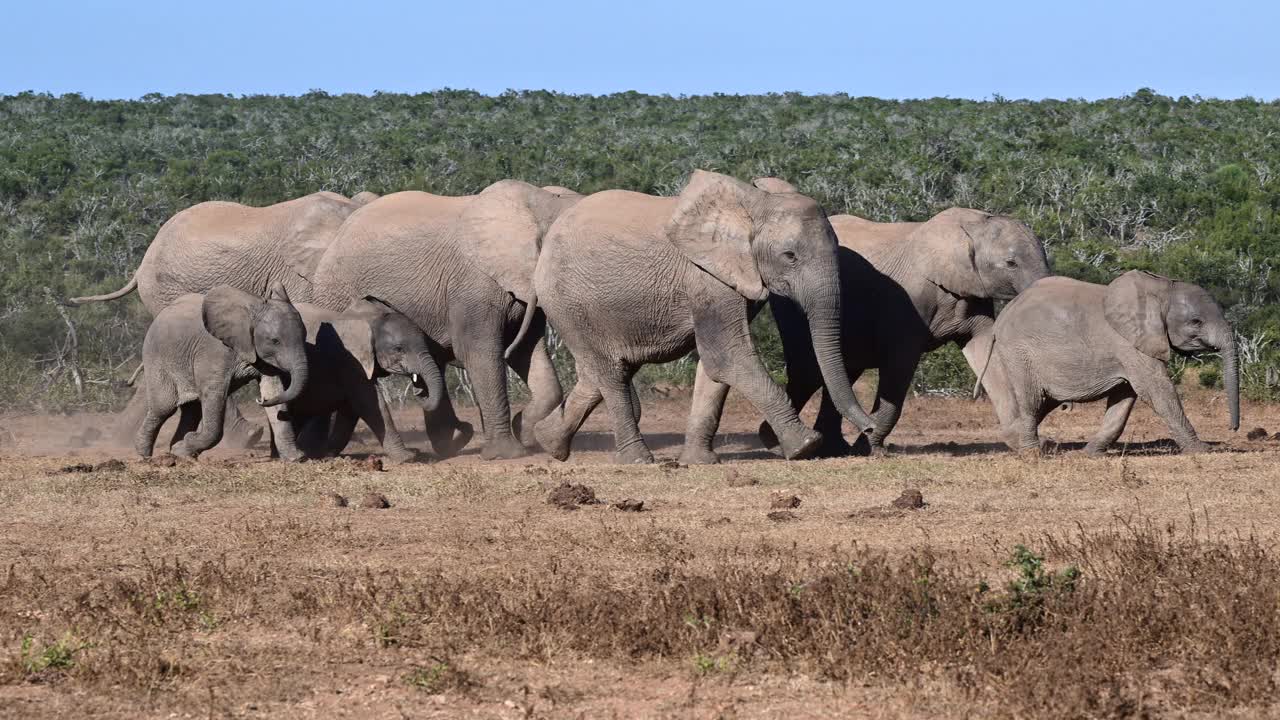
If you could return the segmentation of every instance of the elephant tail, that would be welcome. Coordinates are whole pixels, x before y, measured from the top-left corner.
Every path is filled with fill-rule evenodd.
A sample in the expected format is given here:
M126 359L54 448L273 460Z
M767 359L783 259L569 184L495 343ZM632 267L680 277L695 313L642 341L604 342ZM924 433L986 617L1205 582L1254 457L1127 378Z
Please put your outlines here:
M521 325L514 339L504 351L504 359L509 359L516 349L521 343L527 334L537 310L537 297L536 292L531 292L530 298L526 305L524 314Z
M983 379L992 359L994 353L995 335L994 330L990 334L990 338L987 349L987 355L980 372L978 372L972 395L973 400L979 399L982 389L982 385Z
M136 271L127 284L118 290L111 293L100 295L71 298L66 302L72 306L77 306L93 302L98 302L111 301L123 297L136 290L138 285L137 275Z

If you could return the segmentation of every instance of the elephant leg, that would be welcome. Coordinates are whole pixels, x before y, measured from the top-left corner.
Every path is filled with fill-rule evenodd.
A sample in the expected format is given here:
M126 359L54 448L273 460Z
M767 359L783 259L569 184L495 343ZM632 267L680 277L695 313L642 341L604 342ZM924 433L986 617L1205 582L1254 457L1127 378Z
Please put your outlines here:
M281 459L287 462L300 462L307 457L298 444L296 429L283 404L264 408L264 412L272 435L273 452L272 457ZM259 394L264 397L274 397L283 392L283 384L278 377L269 376L261 378Z
M543 338L539 337L535 343L525 343L529 349L519 348L508 361L509 365L529 387L532 399L523 410L515 414L512 419L513 429L527 448L537 449L537 442L533 432L533 427L558 407L563 402L563 391Z
M1208 444L1199 439L1194 428L1186 417L1177 391L1168 378L1164 366L1160 365L1158 374L1154 372L1150 373L1151 377L1144 383L1145 387L1135 386L1135 390L1139 396L1149 401L1153 409L1167 424L1173 438L1184 453L1194 453L1205 452L1209 450Z
M638 426L642 418L642 407L639 393L633 378L628 384L629 389L632 400L633 416L635 422Z
M1084 450L1086 454L1096 456L1105 455L1106 451L1122 434L1136 399L1136 393L1126 383L1111 390L1107 398L1108 405L1106 409L1101 427L1096 435L1087 444Z
M471 440L474 434L474 428L470 423L460 420L457 416L450 397L446 394L440 398L440 402L433 413L423 409L424 429L435 455L441 460L456 456Z
M387 459L395 463L407 462L415 459L416 455L406 447L394 423L390 409L374 383L370 383L367 387L353 396L351 402L353 412L367 424L379 442Z
M792 366L788 363L788 382L785 388L786 393L793 409L798 414L809 401L813 394L823 386L814 362L812 372L801 370L792 375ZM779 444L778 437L767 420L761 423L758 430L758 436L765 447L771 449L777 448ZM843 420L839 415L837 410L837 428ZM824 433L824 447L829 441ZM842 440L842 436L837 433L837 438ZM823 419L820 411L819 420Z
M163 425L177 409L177 395L175 389L171 388L153 388L143 397L144 415L135 435L134 446L137 453L144 458L151 457L159 432ZM141 390L136 396L141 394Z
M747 308L736 295L730 302L698 303L694 313L696 345L710 378L736 388L746 396L766 418L778 436L782 453L788 460L808 457L816 452L821 442L821 435L802 424L784 389L775 383L755 352L751 340Z
M510 405L507 383L507 367L503 357L503 344L506 309L483 304L459 309L459 316L452 333L455 343L455 350L468 373L481 416L485 441L480 457L487 460L517 458L529 454L524 445L517 440L512 432Z
M191 402L182 405L179 409L180 415L178 425L170 441L170 447L175 446L184 439L186 435L198 429L201 415L201 408L199 402Z
M201 415L198 429L194 432L187 434L182 441L173 446L172 453L180 457L196 458L203 452L217 445L222 437L225 405L228 401L227 387L222 385L214 388L206 388L200 397Z
M235 402L227 402L224 420L224 444L237 449L247 449L253 447L261 438L264 432L263 428L245 418Z
M619 364L611 367L609 372L600 377L599 389L613 422L616 448L615 461L621 464L648 464L654 461L653 455L645 443L639 429L637 418L639 412L632 402L639 398L631 384L634 370Z
M900 417L911 382L919 362L919 354L907 355L890 356L887 362L881 364L877 386L877 398L872 414L875 426L868 439L874 452L883 449L885 439L891 433ZM819 425L819 431L824 429Z
M349 443L359 418L353 412L345 408L338 411L335 415L325 444L326 454L331 457L338 457Z
M716 381L708 376L703 362L699 361L697 365L690 412L686 429L685 444L677 462L681 465L714 464L720 461L713 449L713 442L719 426L725 402L730 386Z
M555 459L563 461L569 457L573 437L593 410L603 399L602 394L583 371L583 367L580 363L578 381L561 407L554 411L534 426L534 433L540 446Z

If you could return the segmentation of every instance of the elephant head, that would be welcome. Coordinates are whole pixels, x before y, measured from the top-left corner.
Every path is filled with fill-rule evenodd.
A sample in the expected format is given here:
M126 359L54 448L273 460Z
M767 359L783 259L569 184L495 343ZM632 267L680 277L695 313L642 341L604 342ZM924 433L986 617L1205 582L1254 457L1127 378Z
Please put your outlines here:
M291 402L305 389L309 372L306 350L307 331L299 313L291 303L288 294L279 282L273 282L265 299L225 285L215 287L206 294L202 306L203 324L208 332L234 351L240 361L267 374L283 372L289 375L289 383L284 393L271 399L260 399L259 403L265 407Z
M411 377L416 397L426 398L423 404L427 410L435 410L446 392L442 373L431 351L431 344L425 333L406 316L377 298L367 296L352 303L343 314L337 329L344 346L358 360L369 379L394 374Z
M776 185L781 192L769 192L717 173L696 170L680 195L676 208L666 227L666 238L691 262L751 300L763 300L771 294L793 301L807 318L815 353L830 397L843 416L862 432L874 426L870 418L860 407L852 391L841 352L842 312L836 236L822 208L812 199Z
M925 245L930 256L927 271L930 281L952 294L964 297L1009 300L1034 282L1049 275L1049 267L1043 244L1025 224L1013 218L962 208L951 208L938 214L915 230L915 241Z
M1193 284L1171 280L1148 272L1134 270L1126 273L1109 284L1104 301L1104 314L1109 325L1121 336L1133 344L1140 352L1162 361L1169 360L1171 347L1187 355L1212 350L1219 352L1223 359L1223 373L1232 430L1239 429L1239 374L1237 350L1234 331L1217 302L1202 288Z

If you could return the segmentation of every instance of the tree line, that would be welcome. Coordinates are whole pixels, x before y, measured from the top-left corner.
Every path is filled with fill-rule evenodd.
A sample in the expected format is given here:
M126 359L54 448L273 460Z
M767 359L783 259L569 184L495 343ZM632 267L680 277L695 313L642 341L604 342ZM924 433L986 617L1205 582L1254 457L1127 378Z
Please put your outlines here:
M121 400L149 318L136 299L67 310L58 299L119 288L133 272L159 226L174 213L201 201L218 199L262 206L324 189L342 193L420 190L449 195L472 194L502 177L570 187L584 193L614 188L673 195L693 168L711 169L746 179L768 175L785 178L834 213L850 213L881 221L921 220L954 205L1018 216L1044 240L1056 273L1101 283L1136 267L1201 284L1222 303L1240 335L1244 389L1255 400L1280 395L1280 278L1273 276L1272 259L1280 255L1280 102L1167 97L1143 88L1123 98L1102 100L986 101L943 99L898 101L842 95L579 96L540 91L508 92L494 97L457 89L417 94L265 96L180 95L109 101L31 93L0 97L0 406L12 408L106 408ZM958 352L949 348L927 357L915 379L919 392L964 392L974 381ZM766 311L755 323L756 339L770 369L782 373L781 350ZM645 370L642 382L678 385L692 380L689 360ZM1211 359L1196 375L1205 385L1217 382Z

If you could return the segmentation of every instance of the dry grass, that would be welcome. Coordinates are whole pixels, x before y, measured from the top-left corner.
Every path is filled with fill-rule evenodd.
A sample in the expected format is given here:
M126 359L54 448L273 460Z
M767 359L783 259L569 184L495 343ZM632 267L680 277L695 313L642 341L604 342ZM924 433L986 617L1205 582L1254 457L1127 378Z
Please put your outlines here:
M8 457L0 466L0 716L352 716L738 717L1063 717L1266 716L1274 714L1280 662L1276 454L1271 444L1235 441L1234 450L1193 457L1168 455L1149 442L1141 454L1093 460L1070 453L1033 462L989 450L968 432L974 406L935 401L909 406L936 425L889 459L788 463L764 460L686 470L597 465L604 453L584 453L567 467L541 459L485 465L469 460L372 472L352 460L289 466L232 457L160 469L131 461L123 468L63 474L61 468L96 456ZM590 485L602 503L566 512L546 500L565 481ZM332 492L356 499L372 491L389 498L389 510L334 506ZM907 511L888 504L908 486L922 490L927 506ZM1076 411L1052 431L1074 441L1092 421ZM773 501L795 495L792 522L770 521ZM620 512L609 505L626 497L644 500L644 512Z

